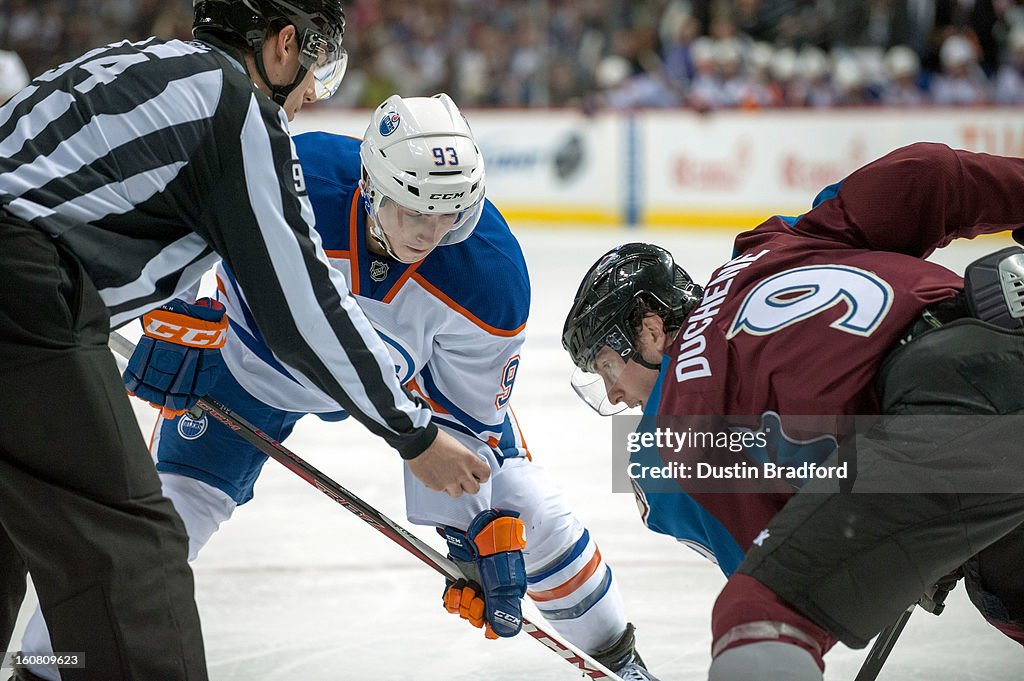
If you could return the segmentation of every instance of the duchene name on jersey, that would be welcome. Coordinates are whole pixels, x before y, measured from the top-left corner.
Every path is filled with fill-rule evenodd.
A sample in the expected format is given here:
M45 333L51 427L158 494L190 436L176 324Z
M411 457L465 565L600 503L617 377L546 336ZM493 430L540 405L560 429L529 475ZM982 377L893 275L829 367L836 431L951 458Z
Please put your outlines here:
M732 286L733 281L738 273L769 252L768 248L757 253L738 256L722 267L718 274L706 287L700 304L687 318L688 324L681 334L681 342L678 347L675 371L676 381L680 383L685 381L712 376L710 364L704 354L707 348L705 333L714 320Z

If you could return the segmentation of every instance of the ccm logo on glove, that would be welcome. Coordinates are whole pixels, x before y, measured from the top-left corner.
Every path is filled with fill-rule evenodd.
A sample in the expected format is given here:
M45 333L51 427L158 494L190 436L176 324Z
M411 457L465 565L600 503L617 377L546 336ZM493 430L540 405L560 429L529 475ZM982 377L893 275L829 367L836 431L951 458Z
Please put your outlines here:
M526 545L524 524L516 511L500 509L488 509L477 515L465 531L452 527L438 528L448 543L449 555L459 566L468 578L447 583L443 598L446 610L467 620L475 627L484 628L486 638L510 637L516 635L522 628L521 599L526 595L527 583L523 551Z
M144 335L140 340L124 374L124 382L129 392L159 408L164 418L173 418L187 410L212 388L222 364L219 349L224 345L227 337L228 322L223 304L208 297L192 303L175 299L143 316Z
M144 318L146 335L151 337L186 346L204 348L221 348L226 342L226 326L222 321L213 322L207 321L161 309L148 313ZM187 326L180 323L185 316L187 320Z
M494 610L494 618L503 620L509 623L515 627L520 626L521 620L520 618L500 610Z

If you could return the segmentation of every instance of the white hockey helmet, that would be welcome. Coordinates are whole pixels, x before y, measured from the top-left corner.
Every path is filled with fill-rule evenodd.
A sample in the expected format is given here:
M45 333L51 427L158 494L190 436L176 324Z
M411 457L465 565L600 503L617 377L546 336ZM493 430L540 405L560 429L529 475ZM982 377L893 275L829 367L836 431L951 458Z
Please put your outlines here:
M483 160L467 121L451 98L444 93L433 96L404 98L394 94L375 109L360 148L360 156L364 174L363 199L371 221L371 234L395 258L386 237L386 227L379 219L382 209L389 200L406 210L433 217L447 214L451 219L451 228L439 241L438 246L457 243L469 237L478 222L484 206L485 173Z

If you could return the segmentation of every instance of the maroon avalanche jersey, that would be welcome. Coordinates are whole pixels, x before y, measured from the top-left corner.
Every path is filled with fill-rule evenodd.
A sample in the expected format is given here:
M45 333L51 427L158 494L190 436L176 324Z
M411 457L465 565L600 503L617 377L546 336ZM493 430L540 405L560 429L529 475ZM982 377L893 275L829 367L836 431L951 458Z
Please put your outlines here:
M663 375L658 415L846 415L879 413L879 402L872 385L882 359L926 306L954 296L962 286L961 277L923 258L954 239L1016 228L1024 222L1024 160L958 151L936 144L916 144L898 150L862 168L819 194L811 211L797 218L774 217L735 239L736 258L716 271L707 285L702 303L688 315L678 336L666 352L670 361ZM745 551L789 495L693 495L704 509L722 523Z

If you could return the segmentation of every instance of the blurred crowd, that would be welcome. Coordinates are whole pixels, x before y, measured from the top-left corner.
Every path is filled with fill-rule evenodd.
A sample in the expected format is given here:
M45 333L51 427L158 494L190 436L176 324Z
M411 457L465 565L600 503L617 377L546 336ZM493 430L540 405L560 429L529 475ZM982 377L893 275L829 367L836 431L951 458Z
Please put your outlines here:
M601 108L691 107L696 109L905 105L1024 104L1024 0L421 0L411 3L351 0L345 4L349 24L344 44L350 53L350 70L338 95L327 105L348 107L373 106L393 91L408 96L447 91L464 107L578 106L591 110ZM150 36L189 38L192 0L0 0L0 93L13 82L4 65L15 53L33 76L104 43Z

